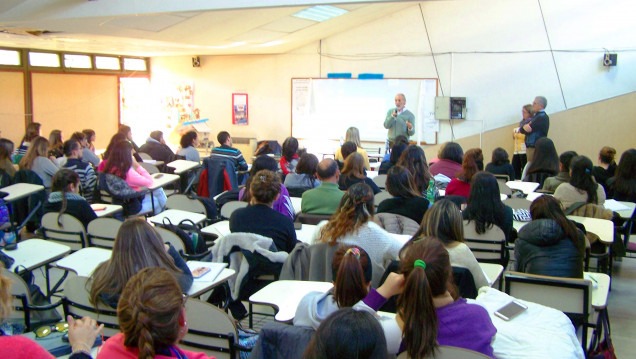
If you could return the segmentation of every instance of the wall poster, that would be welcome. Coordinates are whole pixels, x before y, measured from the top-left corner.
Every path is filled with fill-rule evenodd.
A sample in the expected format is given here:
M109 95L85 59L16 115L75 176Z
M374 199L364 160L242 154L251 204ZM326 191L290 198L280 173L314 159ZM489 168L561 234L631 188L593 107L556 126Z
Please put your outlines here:
M248 95L244 93L232 93L232 123L235 125L248 125Z

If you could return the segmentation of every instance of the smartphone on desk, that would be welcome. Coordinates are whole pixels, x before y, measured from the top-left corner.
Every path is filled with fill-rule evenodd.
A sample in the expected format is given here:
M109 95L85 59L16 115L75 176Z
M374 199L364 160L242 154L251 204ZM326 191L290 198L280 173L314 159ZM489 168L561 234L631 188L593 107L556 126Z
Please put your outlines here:
M516 300L514 300L498 310L494 314L500 318L504 320L508 321L512 319L523 312L529 308L526 305Z

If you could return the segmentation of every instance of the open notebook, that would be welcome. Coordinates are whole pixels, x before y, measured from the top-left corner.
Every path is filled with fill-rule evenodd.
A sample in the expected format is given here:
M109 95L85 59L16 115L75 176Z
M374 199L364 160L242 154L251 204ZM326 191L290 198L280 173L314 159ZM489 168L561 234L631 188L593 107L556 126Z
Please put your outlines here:
M217 263L197 261L188 261L187 264L191 271L199 267L207 267L211 269L209 272L198 278L194 278L194 282L211 282L215 281L218 276L228 264L226 263Z

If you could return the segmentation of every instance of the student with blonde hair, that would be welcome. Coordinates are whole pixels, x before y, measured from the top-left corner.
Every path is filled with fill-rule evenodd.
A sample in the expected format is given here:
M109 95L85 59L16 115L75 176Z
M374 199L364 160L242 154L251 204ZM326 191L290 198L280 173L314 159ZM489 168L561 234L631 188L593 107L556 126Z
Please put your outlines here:
M19 170L32 170L40 177L45 187L50 188L53 175L57 172L59 168L55 164L48 156L49 141L43 137L35 137L32 141L26 154L19 162Z

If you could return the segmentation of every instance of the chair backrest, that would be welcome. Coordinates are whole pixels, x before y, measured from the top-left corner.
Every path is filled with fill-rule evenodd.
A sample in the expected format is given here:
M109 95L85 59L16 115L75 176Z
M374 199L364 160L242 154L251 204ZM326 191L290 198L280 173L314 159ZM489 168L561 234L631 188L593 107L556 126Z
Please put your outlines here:
M261 358L284 359L294 359L301 358L315 332L313 328L309 327L296 326L278 322L268 322L261 328L258 341L252 351L251 357ZM281 351L279 348L285 348Z
M382 190L382 191L374 195L374 204L376 208L378 207L380 203L386 199L389 199L394 197L385 190Z
M238 334L233 320L227 313L211 304L205 302L194 298L189 298L185 305L188 322L188 331L179 345L180 348L199 352L204 352L219 359L225 358L234 359L239 357L238 352L235 348L235 344L238 344Z
M90 316L98 322L104 324L104 330L103 332L105 337L110 337L120 332L120 329L117 317L116 309L110 307L105 304L100 302L97 309L89 302L89 291L87 284L89 278L77 276L69 276L64 283L64 291L63 304L65 316L70 315L76 318L81 318L85 316Z
M142 158L142 160L153 160L153 159L148 153L142 152L137 153L139 154L140 158Z
M389 233L412 235L416 233L419 228L419 224L412 219L398 214L388 213L377 213L374 217L374 221Z
M103 189L101 189L99 190L100 202L108 204L113 204L113 196L107 191Z
M382 174L378 175L372 179L375 184L380 188L382 189L386 188L386 183L387 175L385 174Z
M484 354L468 349L450 346L438 346L435 350L433 355L426 356L426 359L478 359L491 358ZM410 359L406 352L404 352L398 356L397 359Z
M13 298L11 307L13 309L9 315L10 316L4 320L11 323L24 323L26 330L24 331L31 331L30 314L29 306L31 303L31 299L29 289L27 283L18 275L2 267L3 276L8 278L12 281L10 291Z
M522 209L529 210L532 202L524 198L509 198L503 201L503 203L513 209Z
M41 223L44 239L66 245L72 248L71 250L75 251L85 247L87 243L84 225L76 218L69 214L63 213L60 218L61 225L59 225L57 221L58 213L54 212L48 212L42 218Z
M468 222L468 220L464 220L464 238L468 247L470 248L475 257L480 262L493 263L502 264L505 268L509 257L507 248L505 246L505 236L503 232L498 226L494 225L490 228L487 228L485 232L481 234L476 232L474 221Z
M494 175L497 181L499 188L500 193L505 195L510 196L512 195L512 191L510 187L505 183L509 181L509 177L506 175Z
M175 233L164 228L156 226L155 229L160 235L163 242L171 244L179 253L185 253L185 245L179 236Z
M298 213L295 221L304 224L316 225L319 223L324 220L329 220L331 217L331 215L315 214Z
M185 195L181 194L175 194L168 197L166 204L166 209L177 209L195 213L199 213L208 216L207 210L201 201L195 198L191 198Z
M88 245L96 247L112 249L116 235L123 222L113 218L105 217L101 217L93 220L88 224L87 229Z
M144 162L140 163L140 164L149 174L153 174L158 173L160 172L157 166Z
M310 189L311 188L305 187L286 187L288 191L290 197L302 197L302 194L306 191Z
M226 203L221 207L220 216L224 219L229 219L232 213L237 209L243 208L248 206L248 203L243 201L231 201Z
M516 298L541 304L561 311L568 315L575 325L586 323L592 310L592 284L589 280L536 275L518 272L504 272L505 292ZM584 330L584 337L587 331L588 330Z

